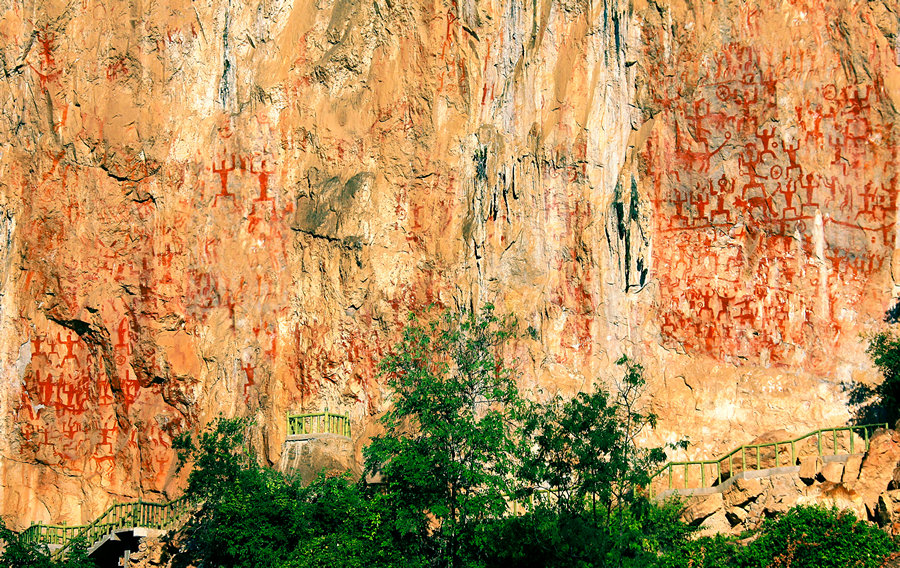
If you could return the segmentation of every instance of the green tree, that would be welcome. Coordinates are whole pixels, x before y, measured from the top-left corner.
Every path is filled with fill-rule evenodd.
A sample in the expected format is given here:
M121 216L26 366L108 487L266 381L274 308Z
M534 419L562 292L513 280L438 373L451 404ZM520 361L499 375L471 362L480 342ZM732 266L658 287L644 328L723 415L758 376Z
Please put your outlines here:
M441 565L460 567L470 550L464 550L460 543L472 541L473 528L482 520L505 514L516 448L514 419L521 402L512 370L503 362L502 347L515 334L515 323L510 317L499 318L490 304L479 312L443 313L426 323L411 315L400 342L380 363L380 371L393 391L390 410L381 418L387 433L374 438L365 451L367 471L382 474L387 492L394 494L407 511L426 512L432 528L428 535Z
M863 408L860 416L867 420L878 418L888 421L892 426L900 417L900 336L891 331L881 331L868 337L867 353L883 376L883 381L872 389L858 386L852 395L857 403L863 403L865 398L874 394L877 398L877 412L873 413L871 408Z
M68 546L64 559L58 562L58 568L96 568L97 564L89 557L87 552L88 546L84 538L77 538Z
M240 567L274 566L288 558L298 543L297 533L293 530L299 485L290 483L277 471L260 466L245 442L245 434L249 424L246 420L219 418L212 427L201 432L196 443L188 434L178 437L172 445L178 450L181 463L192 462L186 494L192 501L201 505L199 511L192 516L184 530L187 537L186 553L178 561L184 565L199 563L208 567Z
M42 545L36 546L25 541L22 535L7 528L4 522L0 518L0 542L3 546L2 555L0 555L0 565L10 568L54 568L54 564L47 553L46 547Z
M639 498L633 488L648 484L650 473L666 458L662 448L640 448L636 442L640 434L656 425L656 416L642 408L639 402L646 386L642 366L622 356L617 362L624 372L616 382L616 394L612 395L602 387L592 394L581 393L568 400L557 397L544 404L532 404L523 423L520 480L524 485L519 494L538 503L544 509L550 509L556 526L542 522L542 530L554 533L541 539L548 546L556 546L558 550L550 556L580 558L589 564L605 550L621 560L628 550L637 551L628 540L632 537L628 527L641 525L649 514L646 506L632 507ZM548 519L546 510L540 517Z

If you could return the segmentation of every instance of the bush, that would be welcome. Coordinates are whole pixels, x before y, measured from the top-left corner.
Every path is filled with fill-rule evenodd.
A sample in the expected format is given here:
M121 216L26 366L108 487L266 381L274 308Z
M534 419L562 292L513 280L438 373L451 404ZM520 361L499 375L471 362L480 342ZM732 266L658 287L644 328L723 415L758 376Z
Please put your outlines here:
M775 567L808 568L874 568L882 565L883 560L898 549L897 543L881 529L867 522L858 520L852 512L815 506L797 506L778 517L766 520L761 528L750 536L750 542L720 535L687 541L677 550L664 556L659 564L663 568L690 566L696 568L764 568Z
M881 529L870 523L858 520L851 511L825 508L820 506L797 506L777 518L767 520L761 529L759 537L749 546L751 554L748 567L787 566L794 568L864 568L880 566L883 558L897 549L897 543Z

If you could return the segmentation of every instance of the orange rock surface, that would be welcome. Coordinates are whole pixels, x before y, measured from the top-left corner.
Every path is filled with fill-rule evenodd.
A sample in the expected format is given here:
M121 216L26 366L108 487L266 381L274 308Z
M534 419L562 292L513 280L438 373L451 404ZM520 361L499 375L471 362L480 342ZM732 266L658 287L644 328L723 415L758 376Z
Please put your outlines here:
M858 335L877 326L896 300L897 122L900 87L897 5L888 1L600 2L269 0L262 2L0 1L0 268L0 417L0 513L16 527L38 520L84 523L116 499L161 498L181 486L170 441L221 413L255 418L254 443L269 463L279 462L287 410L348 412L359 438L386 402L375 364L396 339L409 311L433 302L450 307L491 301L536 332L513 345L525 386L571 394L612 378L622 352L645 364L650 382L649 403L662 419L650 442L691 437L693 456L711 455L767 430L803 431L845 422L850 413L840 382L876 379Z

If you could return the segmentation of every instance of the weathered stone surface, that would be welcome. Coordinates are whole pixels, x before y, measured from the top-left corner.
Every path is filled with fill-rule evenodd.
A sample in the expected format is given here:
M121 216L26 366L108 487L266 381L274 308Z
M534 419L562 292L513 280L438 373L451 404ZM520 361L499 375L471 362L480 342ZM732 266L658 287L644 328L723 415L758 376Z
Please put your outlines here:
M858 479L862 463L863 455L851 455L845 464L841 481L845 483L856 481Z
M862 463L858 480L854 485L857 492L862 496L867 508L871 513L875 511L879 497L883 491L887 490L889 485L892 481L895 469L900 461L900 434L893 430L888 430L872 438L869 449Z
M114 500L177 493L184 479L174 468L173 437L223 414L254 417L253 443L265 461L279 464L287 411L329 409L352 416L354 454L386 401L375 364L397 338L408 311L433 302L451 307L492 301L535 332L511 345L509 355L521 361L522 385L571 394L617 372L613 361L626 352L644 363L660 428L647 443L692 436L692 452L709 456L777 427L800 433L849 419L842 382L875 380L858 333L873 328L898 295L895 231L897 201L897 112L900 96L893 12L885 1L859 3L709 2L400 2L167 0L153 3L0 3L0 49L6 77L0 84L0 245L0 457L0 511L21 527L31 521L87 522Z
M900 522L900 490L886 491L879 495L876 507L876 517L881 525L889 525Z
M725 514L728 521L732 527L738 526L745 522L747 518L748 514L746 510L741 507L735 506L728 509Z
M840 483L842 479L844 471L844 464L839 462L828 462L823 465L820 472L821 477L826 481L833 483Z
M821 470L821 459L817 456L807 456L800 459L800 465L799 478L807 484L813 483Z
M304 484L308 484L317 477L321 471L350 471L357 476L362 474L361 468L353 453L352 442L348 439L336 436L325 436L304 441L287 442L277 469L285 473L298 475Z
M734 482L723 494L726 507L742 506L752 500L755 500L763 491L763 483L758 479L747 479L738 478Z
M709 516L699 525L700 529L697 533L697 536L710 536L719 533L725 532L731 529L732 525L725 512L720 510Z
M693 496L688 498L685 508L682 514L684 521L693 525L698 525L716 512L723 512L724 502L722 494L716 493L715 494L703 496Z
M766 483L767 487L763 496L757 501L762 503L762 511L764 515L774 515L784 513L792 507L797 504L802 495L805 488L802 482L794 475L778 475L766 479Z

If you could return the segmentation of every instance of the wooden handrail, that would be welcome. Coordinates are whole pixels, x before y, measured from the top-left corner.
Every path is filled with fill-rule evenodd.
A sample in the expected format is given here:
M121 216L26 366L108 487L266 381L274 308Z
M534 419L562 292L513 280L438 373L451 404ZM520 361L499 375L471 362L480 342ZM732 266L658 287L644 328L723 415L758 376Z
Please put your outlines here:
M854 431L863 431L864 451L868 451L870 442L870 430L889 427L887 423L853 426L845 426L819 429L789 440L742 445L716 459L689 461L669 461L651 476L648 489L652 498L654 481L666 473L669 490L688 489L690 467L700 466L700 488L710 487L716 482L720 483L734 474L736 461L741 466L741 472L748 471L747 464L755 465L756 470L761 469L762 457L761 449L774 447L774 467L780 467L789 464L780 462L780 451L790 449L790 465L795 465L798 458L797 444L815 436L817 454L821 457L828 453L828 440L823 438L823 434L831 434L831 455L838 455L838 434L845 431L849 434L848 450L850 454L856 453ZM683 468L684 488L675 487L674 472L676 467ZM715 466L715 475L707 475L707 466ZM728 465L728 472L723 472L722 464L727 461Z

